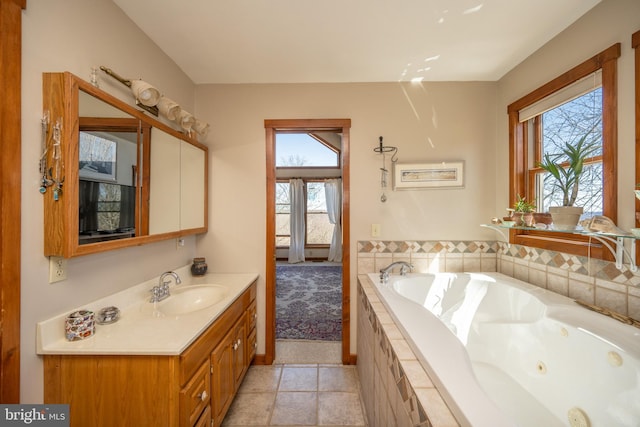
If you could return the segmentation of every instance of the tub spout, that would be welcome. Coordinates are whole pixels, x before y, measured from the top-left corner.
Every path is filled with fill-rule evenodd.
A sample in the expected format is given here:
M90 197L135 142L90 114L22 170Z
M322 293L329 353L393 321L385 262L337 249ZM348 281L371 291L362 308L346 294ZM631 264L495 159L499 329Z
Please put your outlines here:
M401 266L400 273L403 277L407 272L411 272L413 270L413 266L411 264L404 261L398 261L392 263L386 267L380 270L380 279L382 283L386 283L388 279L390 273L393 268L397 266Z

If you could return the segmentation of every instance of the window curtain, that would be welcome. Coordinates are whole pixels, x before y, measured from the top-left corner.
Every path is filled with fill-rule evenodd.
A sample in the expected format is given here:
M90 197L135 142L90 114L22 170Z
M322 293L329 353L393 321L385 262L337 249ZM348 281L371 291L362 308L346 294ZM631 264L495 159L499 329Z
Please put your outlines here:
M288 262L292 263L305 262L304 252L305 240L305 221L304 212L306 200L304 193L304 184L302 179L290 179L290 200L291 204L290 217L290 241Z
M325 181L324 186L328 217L331 224L335 224L329 251L328 261L341 262L342 260L342 242L341 237L342 233L341 228L341 179L330 179Z

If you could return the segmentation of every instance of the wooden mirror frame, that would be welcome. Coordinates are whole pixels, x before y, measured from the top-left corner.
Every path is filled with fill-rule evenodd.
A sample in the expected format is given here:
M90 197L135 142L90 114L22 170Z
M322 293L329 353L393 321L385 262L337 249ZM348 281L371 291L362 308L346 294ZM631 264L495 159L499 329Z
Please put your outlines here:
M67 258L146 244L189 235L203 233L208 230L208 147L160 122L100 89L68 72L62 73L43 73L43 109L49 114L51 125L46 136L46 145L48 149L46 156L48 168L53 164L52 127L58 120L61 126L61 164L63 168L61 175L65 179L57 201L53 197L53 188L49 187L44 194L44 256L61 256ZM142 128L147 127L156 128L204 151L204 201L203 226L200 227L150 235L144 235L101 242L80 245L78 235L79 226L78 191L79 174L78 159L79 135L79 94L80 90L140 121ZM143 179L148 183L149 157L151 142L147 141L143 153ZM176 203L180 203L180 195L176 195ZM142 206L149 201L143 200Z

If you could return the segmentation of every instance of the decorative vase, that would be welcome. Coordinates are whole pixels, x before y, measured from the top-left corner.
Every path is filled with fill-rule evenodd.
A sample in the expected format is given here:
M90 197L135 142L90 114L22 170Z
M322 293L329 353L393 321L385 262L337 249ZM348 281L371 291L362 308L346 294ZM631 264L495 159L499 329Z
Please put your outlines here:
M553 228L557 230L562 230L571 231L575 229L583 212L583 207L565 206L559 206L555 207L550 207L549 210L553 220Z
M206 263L205 258L201 257L199 258L195 258L193 259L193 263L191 267L191 271L192 275L197 276L202 276L206 274L207 270L208 267Z

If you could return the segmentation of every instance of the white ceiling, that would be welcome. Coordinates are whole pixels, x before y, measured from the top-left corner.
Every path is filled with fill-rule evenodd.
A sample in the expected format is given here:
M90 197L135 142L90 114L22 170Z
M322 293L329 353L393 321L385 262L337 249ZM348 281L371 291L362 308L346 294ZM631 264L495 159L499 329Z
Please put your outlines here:
M494 81L498 79L597 4L599 0L292 0L113 0L196 84L221 83L391 82L422 77L426 81Z

